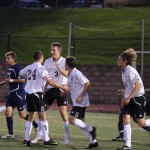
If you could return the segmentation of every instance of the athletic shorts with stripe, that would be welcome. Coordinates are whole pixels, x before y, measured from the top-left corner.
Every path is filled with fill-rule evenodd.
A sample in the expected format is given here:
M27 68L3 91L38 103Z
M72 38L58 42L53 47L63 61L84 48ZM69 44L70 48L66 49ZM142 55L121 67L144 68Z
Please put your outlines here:
M43 93L39 92L31 94L26 94L27 107L27 111L30 112L44 112L45 110L45 103L43 99Z
M48 90L47 90L44 95L44 98L43 98L46 104L50 106L51 106L56 98L57 101L57 105L60 106L67 106L68 105L67 96L65 95L61 96L61 92L60 89L56 88L52 88Z
M18 90L13 92L12 93L11 91L7 97L6 103L6 107L10 107L9 106L13 108L17 107L18 112L19 111L24 111L22 110L26 109L26 104L25 95L26 95L24 90Z
M123 111L124 116L126 114L128 114L132 116L135 115L136 118L139 119L144 118L146 114L146 100L144 96L143 94L143 96L132 98L128 104L129 105L124 106Z

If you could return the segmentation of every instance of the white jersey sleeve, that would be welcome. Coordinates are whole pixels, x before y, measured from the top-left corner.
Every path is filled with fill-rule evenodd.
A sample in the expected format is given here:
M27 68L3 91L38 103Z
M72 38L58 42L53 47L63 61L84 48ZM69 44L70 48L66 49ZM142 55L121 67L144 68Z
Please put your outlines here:
M28 69L30 66L29 64L28 66L27 66L21 70L20 70L19 74L21 77L25 77L26 78L27 77Z

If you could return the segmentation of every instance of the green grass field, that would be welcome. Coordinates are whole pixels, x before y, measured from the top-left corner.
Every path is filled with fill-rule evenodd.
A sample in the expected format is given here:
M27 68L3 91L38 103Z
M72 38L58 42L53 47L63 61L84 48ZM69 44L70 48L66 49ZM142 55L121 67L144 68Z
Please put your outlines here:
M41 49L44 53L46 59L49 55L50 44L55 41L61 42L63 46L63 56L67 56L68 46L68 34L69 22L71 22L75 25L90 30L81 30L74 27L72 36L75 38L98 38L98 40L93 40L87 39L85 40L77 39L73 41L72 47L74 47L74 53L78 60L78 64L116 64L116 60L118 56L121 52L127 48L132 47L137 50L141 50L141 20L144 19L145 21L145 38L145 49L148 50L150 49L150 44L149 40L150 36L150 26L149 28L150 20L150 7L128 7L124 8L119 7L119 8L90 9L87 8L83 9L48 9L44 10L22 9L6 9L0 8L0 35L6 34L9 32L11 33L10 48L17 53L19 62L32 62L32 54L35 49ZM7 36L0 36L0 58L3 56L7 49ZM150 64L149 58L145 56L145 63ZM31 37L46 37L44 38L33 38ZM117 38L117 40L110 40L113 38ZM122 39L124 38L130 38L128 39ZM26 38L29 36L31 38Z
M71 144L67 146L66 147L63 143L64 139L64 133L62 125L62 121L58 112L59 111L50 110L52 111L48 111L48 117L50 132L50 137L51 137L60 144L56 146L46 147L43 146L42 142L35 144L31 147L26 147L22 144L23 138L24 140L25 121L19 118L17 113L15 111L14 116L14 129L15 139L0 139L0 150L24 150L29 149L44 150L48 149L55 150L82 150L84 146L85 146L89 143L88 142L86 138L80 129L76 127L71 125L70 127L71 137ZM99 147L94 149L97 150L114 150L119 147L123 145L123 143L121 142L113 142L110 140L118 135L117 130L117 128L118 114L114 114L96 113L87 112L86 115L86 122L97 127L97 139L99 143ZM150 141L149 140L150 136L149 133L145 132L134 123L132 123L132 134L133 132L132 140L132 144L133 150L149 150L150 145ZM0 135L7 133L7 131L4 113L0 113ZM33 131L31 135L32 139L35 135L35 134L34 130L31 131Z

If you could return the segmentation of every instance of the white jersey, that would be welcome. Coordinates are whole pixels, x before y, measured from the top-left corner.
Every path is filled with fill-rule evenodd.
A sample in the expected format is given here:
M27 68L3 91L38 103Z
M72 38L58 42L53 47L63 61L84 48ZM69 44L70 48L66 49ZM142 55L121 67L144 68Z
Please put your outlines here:
M50 77L51 75L52 80L53 80L61 85L66 85L67 83L67 77L66 77L60 72L55 64L55 62L54 62L52 57L50 58L46 60L45 59L44 66L49 73ZM66 59L65 58L61 56L58 61L59 66L63 69L65 70L65 63ZM53 88L54 88L53 86L49 85L47 87L48 89Z
M81 72L75 68L71 71L71 72L68 77L68 84L71 95L71 99L72 99L73 106L77 106L84 107L90 106L89 97L87 91L84 95L81 103L77 103L76 100L78 96L79 96L82 91L84 87L84 84L90 81L81 73L83 72Z
M25 91L29 94L30 94L38 92L43 92L44 90L45 84L47 79L50 78L50 77L47 70L40 64L42 63L36 62L32 63L34 64L29 65L20 71L20 76L26 76L27 80L26 86L25 87Z
M140 76L139 75L139 74L136 70L136 69L129 65L128 65L122 73L122 79L125 89L125 98L127 98L133 90L135 87L134 82L135 84L137 80L141 83L141 87L139 91L134 95L134 97L138 97L144 94L145 92L144 93L144 88L143 83Z

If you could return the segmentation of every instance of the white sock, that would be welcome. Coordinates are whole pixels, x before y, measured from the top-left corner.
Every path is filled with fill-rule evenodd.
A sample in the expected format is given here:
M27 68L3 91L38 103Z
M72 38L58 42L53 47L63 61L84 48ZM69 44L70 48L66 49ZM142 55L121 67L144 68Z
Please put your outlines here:
M81 128L85 129L86 128L86 124L81 120L76 118L75 121L75 125Z
M64 122L64 128L66 135L70 135L69 126L69 121L65 121L67 122Z
M131 147L131 125L130 124L128 125L124 125L124 130L125 144L126 146Z
M6 110L6 106L0 106L0 112L1 112Z
M145 120L146 126L150 126L150 119L146 119L148 120Z
M93 127L92 126L85 123L86 125L86 130L89 132L93 130Z
M85 135L88 139L90 143L93 143L93 140L91 134L85 129L81 128L81 129Z
M40 119L38 122L37 133L37 137L42 137L43 135L43 133L41 128Z
M87 124L81 120L76 118L75 121L75 125L81 128L85 129L89 132L93 130L93 127Z
M44 140L44 141L48 141L50 139L48 133L49 133L48 126L48 122L46 121L40 121L41 127L43 134L44 138L43 136Z
M26 125L25 134L25 140L30 141L30 137L32 129L32 122L26 121Z

